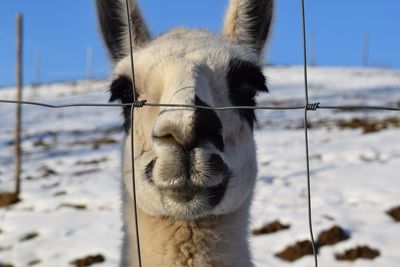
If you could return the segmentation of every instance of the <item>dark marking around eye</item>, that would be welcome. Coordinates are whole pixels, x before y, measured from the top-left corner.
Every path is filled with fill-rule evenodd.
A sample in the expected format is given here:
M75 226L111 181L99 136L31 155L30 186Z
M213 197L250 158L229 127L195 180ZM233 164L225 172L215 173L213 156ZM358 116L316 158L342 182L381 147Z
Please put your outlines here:
M268 89L266 85L266 81L265 77L262 72L261 67L254 64L250 62L235 58L230 60L228 69L227 80L229 88L229 96L231 101L233 105L238 106L255 106L255 97L258 92L268 92ZM256 122L255 112L251 109L242 109L238 110L239 114L248 122L249 126L253 129Z
M129 77L125 76L120 76L112 82L110 89L111 96L110 97L109 102L113 102L118 101L123 104L130 103L134 102L133 101L133 96L132 83ZM131 107L129 106L125 106L123 107L122 108L122 114L124 118L123 129L126 132L128 132L130 125L130 119ZM138 97L137 93L136 92L136 97Z

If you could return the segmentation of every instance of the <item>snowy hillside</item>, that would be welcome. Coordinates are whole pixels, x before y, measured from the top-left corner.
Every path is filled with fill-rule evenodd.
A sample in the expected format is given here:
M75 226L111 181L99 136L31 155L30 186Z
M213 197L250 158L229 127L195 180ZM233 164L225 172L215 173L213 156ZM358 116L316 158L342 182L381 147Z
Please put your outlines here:
M23 164L22 202L0 210L0 266L22 267L27 266L53 267L74 266L71 262L90 256L97 266L118 267L121 220L119 214L120 141L122 137L119 127L121 121L118 108L87 108L49 109L24 105ZM395 209L390 217L387 211L400 206L400 113L393 111L382 112L370 111L320 111L310 113L310 138L313 220L316 239L321 232L337 227L320 237L319 261L321 266L396 267L400 261L400 223L395 220ZM259 176L252 211L251 228L255 234L251 234L252 248L257 267L313 267L313 258L309 254L309 244L304 242L291 250L283 251L289 246L309 238L308 232L303 118L303 111L258 111L259 127L257 134ZM400 72L379 69L310 68L310 102L318 101L326 105L359 104L400 106ZM86 102L107 103L107 81L90 83L82 82L42 86L34 96L31 88L25 88L24 100L44 101L51 104ZM304 100L303 73L301 67L274 67L265 70L271 94L259 95L259 104L274 105L302 104ZM13 134L15 105L0 104L0 193L13 189ZM11 88L0 90L0 99L13 99L15 91ZM345 254L348 249L359 249Z

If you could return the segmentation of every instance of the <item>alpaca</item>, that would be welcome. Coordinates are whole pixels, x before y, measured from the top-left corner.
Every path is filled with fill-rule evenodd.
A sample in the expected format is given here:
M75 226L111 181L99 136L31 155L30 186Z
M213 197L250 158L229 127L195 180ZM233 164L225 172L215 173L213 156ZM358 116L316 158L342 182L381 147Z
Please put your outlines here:
M257 173L256 152L253 133L256 120L254 110L231 110L219 111L199 109L163 107L146 107L135 110L134 128L135 146L135 173L142 262L144 267L173 266L189 266L208 267L215 266L244 267L253 266L248 241L248 228L249 210ZM273 13L273 0L231 0L221 36L201 30L189 30L185 28L178 28L153 39L147 28L138 6L132 0L130 17L132 24L136 93L139 99L154 103L192 104L202 106L254 106L257 92L267 92L266 81L260 66L260 59L268 36ZM125 0L97 0L97 8L101 33L115 67L110 92L110 100L128 104L133 101L131 63ZM122 110L126 137L123 147L123 227L124 235L121 267L137 266L136 235L133 208L131 143L130 138L130 108L125 106Z

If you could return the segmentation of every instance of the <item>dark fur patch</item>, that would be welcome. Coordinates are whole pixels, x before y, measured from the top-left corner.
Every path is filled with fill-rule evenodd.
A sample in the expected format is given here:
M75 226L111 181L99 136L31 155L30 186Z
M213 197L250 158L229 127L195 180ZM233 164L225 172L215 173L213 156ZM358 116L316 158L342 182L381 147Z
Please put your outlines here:
M186 149L190 150L197 146L202 142L207 141L211 142L219 151L224 151L224 141L222 135L222 131L223 129L222 124L216 113L212 110L200 109L196 109L194 115L193 136L191 140ZM198 106L202 106L209 107L206 103L201 100L197 95L195 98L194 104Z
M211 207L215 207L220 203L224 196L226 192L227 187L229 180L229 178L228 178L224 180L224 182L217 186L212 188L212 190L207 190L208 198L208 203Z
M212 171L218 173L224 173L225 176L230 176L229 168L228 167L219 155L215 154L211 154L208 160L208 168Z
M127 27L127 24L123 17L121 17L122 12L124 12L119 1L101 0L97 0L96 3L99 22L101 31L106 45L114 62L118 60L123 56L124 48L122 41L124 37L123 35Z
M223 174L225 178L222 184L219 185L213 188L213 189L209 194L209 204L213 207L217 206L225 195L226 189L230 179L232 176L232 174L229 168L225 163L220 156L216 154L212 154L208 160L208 164L210 169L215 172L217 173L221 173Z
M255 106L255 97L258 92L268 92L268 89L266 85L266 79L263 74L260 66L255 65L250 62L235 58L230 60L228 72L227 76L227 80L229 88L229 93L230 99L233 105L238 106ZM256 121L255 111L251 109L239 109L238 111L241 116L248 122L249 126L253 129Z
M120 76L112 82L110 89L111 96L110 97L109 102L120 101L118 102L125 104L134 102L133 101L133 92L132 83L130 78L125 76ZM123 127L124 132L128 132L131 122L130 113L131 115L131 106L124 106L122 109L122 113L124 120ZM138 94L136 94L136 97L138 97Z

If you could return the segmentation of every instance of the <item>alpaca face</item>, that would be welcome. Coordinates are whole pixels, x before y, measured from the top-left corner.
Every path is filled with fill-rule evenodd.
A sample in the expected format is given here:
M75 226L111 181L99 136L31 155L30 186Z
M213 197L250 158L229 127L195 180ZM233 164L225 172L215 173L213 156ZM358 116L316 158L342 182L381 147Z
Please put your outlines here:
M194 219L206 216L230 213L242 206L251 197L257 171L253 130L255 122L254 110L234 110L218 111L190 108L164 107L145 107L135 110L134 125L135 176L139 208L150 214L166 216L178 219ZM258 56L266 37L265 31L256 36L239 34L243 41L233 37L236 33L231 31L232 23L238 23L237 27L244 26L235 20L230 22L229 13L225 27L225 36L218 36L202 31L174 30L150 42L139 12L135 7L131 16L135 26L132 31L138 36L134 45L136 96L141 100L145 100L149 103L181 104L216 107L223 106L254 106L256 93L267 90L264 77L259 66ZM122 40L120 36L113 36L111 30L100 21L105 39L116 65L112 84L110 101L129 103L133 101L131 60L128 53L123 54L116 48L118 44L122 50L126 43L117 43L110 46L115 38ZM123 108L124 126L127 137L124 147L124 180L127 191L132 193L131 125L130 108ZM106 1L99 0L98 5L100 18L113 10ZM235 12L241 6L234 0L229 8ZM119 9L114 9L114 19L116 14L122 15ZM255 41L245 45L248 38L252 37ZM268 8L271 8L271 1L265 1Z
M232 211L242 204L252 191L256 174L256 163L253 137L254 111L221 111L168 107L147 107L135 110L135 161L139 206L148 212L186 219L211 214L218 214ZM257 92L266 90L264 77L253 54L242 47L204 32L192 32L182 30L167 34L144 48L137 51L135 55L135 77L138 99L145 99L151 103L167 103L210 106L254 105L254 98ZM119 100L127 103L132 102L132 92L130 58L129 56L116 65L115 79L111 88L111 100ZM125 114L125 124L128 136L125 149L125 156L127 160L125 167L127 182L131 182L130 143L130 112L127 108Z

